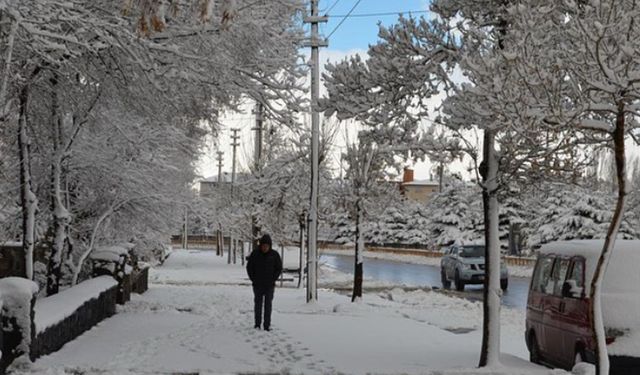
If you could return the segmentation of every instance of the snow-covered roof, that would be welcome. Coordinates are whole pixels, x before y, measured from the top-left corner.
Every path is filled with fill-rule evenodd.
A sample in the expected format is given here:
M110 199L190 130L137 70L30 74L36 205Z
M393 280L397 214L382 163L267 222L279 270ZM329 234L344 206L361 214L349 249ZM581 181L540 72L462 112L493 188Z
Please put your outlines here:
M640 297L640 254L640 240L622 240L618 239L612 252L603 284L603 291L617 293L634 293ZM586 259L585 272L585 281L587 293L596 268L597 262L604 245L604 240L600 239L594 240L582 240L560 241L544 244L540 250L540 254L554 254L564 256L582 256Z
M7 247L22 247L22 242L18 241L8 241L0 243L0 246Z
M428 180L414 180L410 182L405 182L401 184L404 186L410 185L413 186L439 186L439 182L438 181Z
M216 175L205 178L204 178L199 181L200 183L204 183L213 184L218 183L218 177L219 176ZM236 181L240 181L247 180L251 175L250 173L242 172L238 172L240 173L236 173ZM222 182L225 182L230 183L232 178L232 174L227 172L223 172L222 175Z
M203 179L198 182L203 183L217 183L218 181L218 177L219 176L215 175ZM225 182L230 182L231 180L231 176L227 173L223 173L222 176L222 181Z
M544 254L555 254L569 256L581 255L587 257L598 257L602 250L604 245L604 239L594 239L592 240L581 240L559 241L549 243L542 246L540 252ZM614 252L624 254L623 256L640 257L640 240L622 240L618 239L615 243Z

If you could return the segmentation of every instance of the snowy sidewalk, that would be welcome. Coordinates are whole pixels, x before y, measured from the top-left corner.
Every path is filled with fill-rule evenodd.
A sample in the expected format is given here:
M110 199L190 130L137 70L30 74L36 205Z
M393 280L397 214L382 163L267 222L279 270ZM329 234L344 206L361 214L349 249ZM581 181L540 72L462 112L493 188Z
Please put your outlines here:
M227 265L226 260L215 256L214 252L175 251L162 267L152 270L150 291L141 296L136 296L114 316L64 347L61 351L40 359L34 364L15 373L56 375L69 374L243 374L251 373L304 374L404 374L567 374L563 371L545 369L531 364L521 357L528 356L522 337L524 317L522 312L504 309L502 331L505 368L491 371L473 369L478 359L480 342L481 304L429 292L406 292L396 289L374 294L366 294L362 302L351 303L349 297L322 289L317 303L305 304L304 289L278 288L275 294L272 333L253 329L252 294L244 269L239 265ZM350 277L323 269L320 276L330 283L344 282Z

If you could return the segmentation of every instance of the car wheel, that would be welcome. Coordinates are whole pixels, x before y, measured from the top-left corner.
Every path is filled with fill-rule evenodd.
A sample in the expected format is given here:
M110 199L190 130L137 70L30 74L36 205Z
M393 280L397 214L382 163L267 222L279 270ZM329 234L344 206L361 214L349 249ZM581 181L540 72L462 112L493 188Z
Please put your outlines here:
M501 279L500 282L501 289L504 291L508 289L508 279Z
M442 268L441 271L441 279L442 285L444 289L449 289L451 286L451 282L447 277L444 268Z
M535 333L531 332L533 333L530 334L529 341L530 362L538 364L542 363L541 362L541 357Z
M460 279L459 272L457 269L455 273L454 280L455 286L457 291L464 291L465 283Z

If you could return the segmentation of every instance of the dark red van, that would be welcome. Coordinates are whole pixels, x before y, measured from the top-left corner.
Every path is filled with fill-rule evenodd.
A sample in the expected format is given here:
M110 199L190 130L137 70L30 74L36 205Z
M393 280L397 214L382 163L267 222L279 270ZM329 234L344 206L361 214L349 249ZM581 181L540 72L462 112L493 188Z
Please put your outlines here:
M595 362L594 345L590 329L589 288L599 255L603 246L603 240L575 240L550 243L542 247L533 273L528 296L525 338L532 362L554 365L569 370L578 362ZM610 374L615 375L640 374L640 240L617 240L604 280L602 294L603 316L607 338L607 347L611 363Z

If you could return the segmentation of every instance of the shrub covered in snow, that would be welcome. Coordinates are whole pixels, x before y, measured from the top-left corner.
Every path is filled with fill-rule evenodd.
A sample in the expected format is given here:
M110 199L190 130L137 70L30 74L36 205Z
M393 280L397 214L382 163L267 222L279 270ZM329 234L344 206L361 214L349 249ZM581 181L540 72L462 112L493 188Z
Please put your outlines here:
M23 354L28 354L33 334L33 308L35 301L35 296L38 291L38 287L36 283L28 279L15 277L0 278L0 296L2 304L2 318L4 323L2 328L5 332L5 336L9 335L13 338L20 338L20 341L15 343L16 347L12 349L12 353L3 353L3 357L7 357L16 358Z

